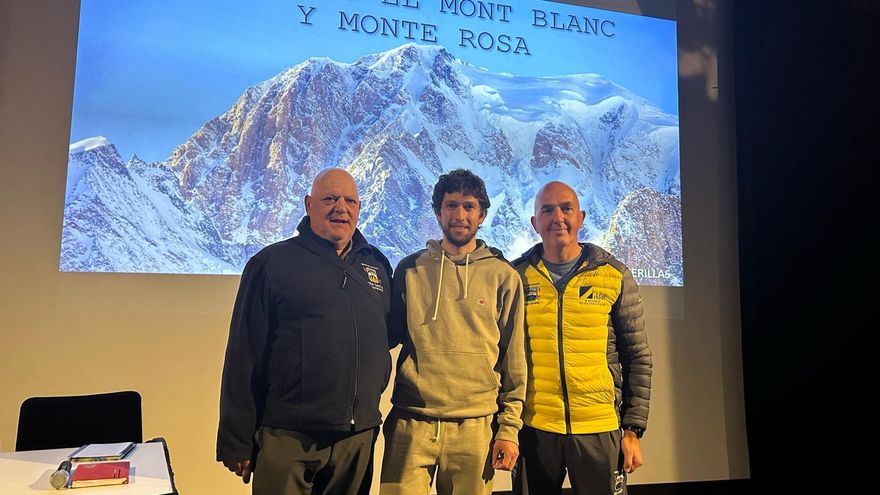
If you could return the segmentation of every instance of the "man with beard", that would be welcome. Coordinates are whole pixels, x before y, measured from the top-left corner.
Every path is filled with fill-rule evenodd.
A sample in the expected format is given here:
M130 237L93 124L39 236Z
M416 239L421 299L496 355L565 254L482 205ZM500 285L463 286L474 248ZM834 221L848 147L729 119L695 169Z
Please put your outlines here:
M578 232L586 219L575 191L565 183L553 181L541 188L536 195L532 225L543 240L514 262L525 286L527 339L528 389L523 416L525 425L520 433L522 467L514 478L514 492L534 495L559 494L567 470L575 495L621 495L626 493L626 476L643 463L640 439L647 425L652 373L652 357L645 332L642 305L637 286L628 267L594 244L578 242Z
M395 270L389 331L389 344L402 343L392 401L394 407L384 423L385 451L381 476L381 494L425 494L435 481L438 494L488 494L492 491L494 469L511 470L518 456L517 434L522 424L520 417L525 396L525 363L523 327L523 292L517 272L505 261L500 253L475 237L490 205L484 182L471 172L459 169L441 176L433 189L432 206L443 233L443 240L429 240L426 248L403 259Z
M360 205L357 187L351 175L338 168L318 173L305 200L306 215L297 228L299 235L268 246L256 254L245 266L234 308L222 378L216 458L247 483L254 471L253 494L368 494L372 476L373 448L381 418L378 401L390 374L386 319L390 305L390 264L383 254L364 239L357 227Z

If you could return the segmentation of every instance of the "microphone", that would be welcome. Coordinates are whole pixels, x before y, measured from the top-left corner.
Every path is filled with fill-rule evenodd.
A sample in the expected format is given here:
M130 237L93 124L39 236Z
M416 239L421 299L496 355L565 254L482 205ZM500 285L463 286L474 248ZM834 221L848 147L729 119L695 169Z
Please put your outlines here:
M70 459L66 459L61 462L57 470L51 474L49 479L51 486L57 490L66 486L70 478L71 464Z

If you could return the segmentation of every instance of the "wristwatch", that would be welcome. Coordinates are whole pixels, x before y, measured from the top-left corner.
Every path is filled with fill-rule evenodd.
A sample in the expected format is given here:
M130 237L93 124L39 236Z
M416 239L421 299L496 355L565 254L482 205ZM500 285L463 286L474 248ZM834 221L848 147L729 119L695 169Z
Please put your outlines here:
M641 439L644 433L645 429L641 427L633 425L625 425L621 428L624 430L628 430L632 432L636 435L637 438Z

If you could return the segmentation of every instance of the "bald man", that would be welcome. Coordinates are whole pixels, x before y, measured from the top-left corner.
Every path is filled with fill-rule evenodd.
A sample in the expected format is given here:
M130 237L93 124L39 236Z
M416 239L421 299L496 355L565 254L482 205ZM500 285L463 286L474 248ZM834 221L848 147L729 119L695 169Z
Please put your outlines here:
M643 464L640 439L647 425L651 385L652 361L644 326L642 305L637 286L628 268L604 250L592 244L578 242L578 233L586 217L574 189L561 182L550 182L538 191L531 224L543 240L513 262L524 285L527 340L527 393L520 436L521 465L514 478L514 492L536 495L559 494L567 471L574 493L580 495L617 495L626 493L626 476Z
M353 176L340 169L328 169L317 175L304 201L306 213L297 228L299 235L271 245L258 252L245 266L233 312L222 378L217 449L217 459L247 483L254 472L253 494L355 494L368 492L372 475L373 446L380 421L379 398L388 381L390 369L386 324L390 303L391 269L387 258L356 229L361 204Z

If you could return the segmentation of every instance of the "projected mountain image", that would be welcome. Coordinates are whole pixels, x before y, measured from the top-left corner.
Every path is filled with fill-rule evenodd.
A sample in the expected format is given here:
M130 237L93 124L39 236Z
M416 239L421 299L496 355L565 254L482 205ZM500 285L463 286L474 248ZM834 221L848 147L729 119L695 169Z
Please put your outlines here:
M324 168L342 166L356 178L362 195L361 230L395 262L440 235L429 201L437 176L455 168L469 168L486 180L493 206L479 236L512 259L540 239L529 224L536 189L549 180L564 180L578 191L588 215L582 237L605 247L631 267L637 280L648 285L681 285L683 281L681 234L678 118L598 74L581 74L553 77L528 77L489 72L456 59L442 47L409 44L348 63L313 57L245 91L233 105L176 147L164 161L147 163L134 155L125 159L110 141L97 137L71 144L61 255L61 270L175 273L235 273L264 245L291 236L303 212L303 200L315 175Z

